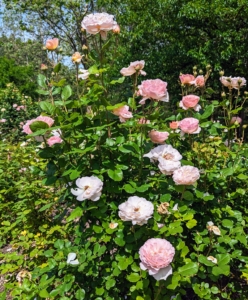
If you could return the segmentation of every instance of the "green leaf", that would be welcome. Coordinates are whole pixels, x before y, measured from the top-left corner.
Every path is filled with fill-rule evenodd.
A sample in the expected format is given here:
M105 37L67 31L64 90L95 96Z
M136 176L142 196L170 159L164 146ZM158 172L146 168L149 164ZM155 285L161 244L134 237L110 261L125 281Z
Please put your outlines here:
M222 254L218 254L216 255L218 266L220 266L228 264L230 261L230 255L226 253Z
M137 273L131 273L131 274L127 276L127 278L129 282L134 282L132 283L139 281L140 279L140 275Z
M37 81L38 85L44 88L46 88L47 87L46 82L46 77L44 75L40 74L39 74L37 78Z
M227 228L233 228L233 221L231 220L225 219L223 220L222 221L222 225Z
M39 293L39 296L42 298L48 298L49 296L49 294L46 289L42 289Z
M100 295L99 296L103 295L104 291L105 291L103 287L99 288L96 288L96 295Z
M85 290L83 289L78 289L75 294L76 299L81 300L83 300L85 297Z
M112 180L117 181L121 181L123 178L123 173L121 169L117 169L113 170L109 169L107 172L108 175Z
M223 265L219 266L214 266L212 270L212 274L216 276L224 274L222 275L224 275L228 276L230 272L230 266L228 265Z
M76 218L81 217L83 213L83 209L79 206L75 208L71 213L69 217L67 217L66 221L69 222L75 219Z
M35 91L39 94L44 95L49 95L49 91L41 90L42 89L38 89Z
M92 66L88 69L88 71L91 75L92 74L99 74L99 71L96 65L94 65Z
M49 126L46 122L40 121L34 121L33 123L29 125L30 128L33 133L39 130L44 129L48 129L49 127Z
M189 201L194 199L194 197L192 193L188 191L186 191L185 193L184 191L183 197L184 199Z
M205 119L209 117L214 111L214 105L210 104L212 105L207 106L206 110L205 111L201 116L200 118L203 119Z
M109 83L111 84L114 84L119 83L120 84L124 82L125 78L124 76L122 77L117 80L113 80Z
M116 283L115 279L108 279L106 283L106 289L108 290L113 287Z
M41 109L45 111L49 114L52 115L54 112L55 108L50 102L46 101L42 101L38 104L40 104Z
M190 276L195 275L198 271L198 264L196 263L191 262L187 264L182 267L178 268L178 273L182 276Z
M189 221L186 223L187 228L191 229L192 228L196 226L197 224L197 220L193 219Z
M61 69L61 63L59 63L54 67L53 71L56 73L58 73Z
M93 231L97 233L101 233L103 230L103 228L101 226L93 225Z
M136 189L129 184L125 184L123 187L123 188L126 192L131 194L135 193Z
M68 85L64 87L61 94L61 97L63 101L67 100L72 94L72 90L70 86Z

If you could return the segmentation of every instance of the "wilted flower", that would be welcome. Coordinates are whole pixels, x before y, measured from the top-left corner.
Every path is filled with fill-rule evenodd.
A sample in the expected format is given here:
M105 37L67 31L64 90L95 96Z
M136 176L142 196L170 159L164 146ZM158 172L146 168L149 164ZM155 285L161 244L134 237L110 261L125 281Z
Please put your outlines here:
M26 168L22 168L20 169L19 170L20 174L21 173L26 171L28 169Z
M109 225L110 230L111 229L113 229L117 228L118 224L119 223L115 223L111 222Z
M179 76L181 83L181 84L186 85L191 85L192 83L193 80L194 82L195 78L193 75L189 74L183 74Z
M53 51L57 48L59 43L59 39L58 38L55 38L47 40L46 45L46 49L52 51Z
M72 253L74 252L70 253L69 252L67 259L67 264L76 265L80 264L79 263L78 259L76 259L76 253Z
M54 145L54 144L61 143L64 141L58 136L53 136L51 137L47 140L47 143L50 147Z
M76 181L76 185L79 187L75 189L71 189L72 194L76 196L77 196L77 200L82 201L89 199L93 201L96 201L100 199L103 185L103 182L98 178L94 176L90 176L92 177L86 177L78 178Z
M80 69L79 72L78 78L85 80L88 79L88 78L90 74L88 70Z
M174 172L172 177L176 185L193 185L200 177L200 173L198 168L191 166L183 166L174 171Z
M212 256L208 256L207 259L208 260L214 263L214 264L218 264L216 263L218 262L216 258Z
M146 157L150 158L150 161L153 162L158 160L159 158L160 157L166 160L174 161L178 161L182 159L182 157L180 153L174 148L170 145L164 144L166 145L161 145L156 147L153 149L148 153L143 156Z
M143 270L148 270L150 275L151 275L157 280L165 280L172 273L172 269L170 265L172 261L175 254L175 248L171 244L171 243L164 239L158 238L152 238L147 240L143 246L139 249L140 261L141 259L140 268Z
M72 62L75 63L80 63L82 59L82 57L80 53L79 52L75 52L72 56Z
M194 134L200 133L201 129L199 125L199 120L198 120L194 118L185 118L179 122L179 127L183 133Z
M142 96L143 97L141 101L138 103L143 104L145 104L145 102L147 99L151 99L157 101L161 101L168 102L169 100L169 96L167 90L167 82L165 82L159 79L156 79L152 80L146 80L141 82L141 85L138 86L138 95Z
M27 134L31 134L32 132L30 128L30 126L33 122L37 121L41 121L47 123L50 128L53 125L54 121L52 118L45 116L40 116L35 119L29 120L28 120L24 126L23 127L23 132L25 132Z
M32 278L32 277L31 273L26 270L22 270L19 272L18 273L16 277L17 280L19 285L21 285L24 278L27 277L28 277L30 281Z
M158 213L163 215L164 214L168 214L169 212L168 210L169 204L168 202L164 202L162 203L158 206L157 211Z
M179 107L184 108L182 109L186 110L190 108L192 108L196 111L199 111L201 107L198 103L200 99L201 98L195 95L188 95L183 97L179 104Z
M207 222L207 228L209 232L213 232L215 235L219 235L220 237L221 233L220 230L217 226L216 227L212 221L208 221L210 222Z
M146 75L146 71L145 73L143 70L145 63L145 61L143 60L139 61L131 62L129 66L130 67L124 68L122 68L120 72L123 76L130 76L136 73L137 71L137 74Z
M152 216L154 209L154 207L152 203L148 201L144 198L133 196L134 197L129 197L127 201L119 205L119 217L124 221L132 221L133 226L134 225L142 225L147 223L148 219L150 219Z
M123 106L122 106L113 110L112 113L117 116L119 116L120 122L125 122L129 119L133 117L132 112L129 111L129 106L125 105Z
M233 89L238 89L243 86L246 85L246 79L242 77L230 77L232 76L228 77L223 76L219 78L221 79L220 80L222 84L230 89L235 88Z
M153 131L150 131L148 135L149 135L150 138L153 143L161 144L165 143L163 142L168 139L169 133L167 132L160 132L155 130L151 130Z
M86 30L89 34L95 34L100 33L102 38L106 40L107 35L107 31L113 30L114 26L116 26L118 22L114 21L114 16L107 13L96 13L94 14L90 14L84 17L83 21L82 22L82 28Z

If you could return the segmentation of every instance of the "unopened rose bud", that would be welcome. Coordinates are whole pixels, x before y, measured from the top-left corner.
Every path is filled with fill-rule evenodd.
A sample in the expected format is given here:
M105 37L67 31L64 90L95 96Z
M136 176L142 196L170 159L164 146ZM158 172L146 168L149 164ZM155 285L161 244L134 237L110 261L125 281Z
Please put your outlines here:
M56 74L53 72L50 74L53 76Z
M2 108L1 111L2 112L6 111L6 109L4 108Z
M246 129L248 125L246 124L245 123L242 127L245 129Z
M56 50L58 46L59 42L59 39L58 38L55 38L47 40L46 45L47 46L45 46L47 50L52 51Z
M219 72L219 74L221 77L224 76L224 71L223 70Z
M109 225L109 228L114 229L118 226L118 223L114 223L112 221Z
M248 92L246 90L244 93L245 96L248 96Z
M43 45L42 50L47 50L46 46L44 46Z
M199 71L199 74L203 74L203 70L201 68Z
M207 71L208 70L212 67L211 66L209 63L206 67Z
M193 74L196 78L197 75L197 72L195 71L194 70Z
M120 32L120 26L118 24L114 26L112 30L114 34L119 34Z
M85 32L85 29L83 28L81 28L81 32Z
M221 95L221 97L225 98L226 97L226 93L224 92L222 92Z
M193 69L195 72L197 70L197 66L194 66Z
M88 47L85 45L83 45L82 48L82 50L88 50Z
M47 70L48 69L47 65L43 64L41 64L40 69L43 70Z

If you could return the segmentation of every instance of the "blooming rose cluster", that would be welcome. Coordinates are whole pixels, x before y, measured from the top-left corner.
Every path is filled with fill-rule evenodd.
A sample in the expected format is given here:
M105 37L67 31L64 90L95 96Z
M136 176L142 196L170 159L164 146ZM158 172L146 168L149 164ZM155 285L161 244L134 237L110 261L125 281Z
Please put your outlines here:
M76 180L76 184L78 188L74 189L71 189L72 194L76 196L78 201L83 201L87 199L89 199L93 201L96 201L100 199L102 191L103 186L103 182L97 177L93 176L89 177L85 177L79 178Z
M183 74L179 76L179 78L181 82L182 85L195 85L195 86L200 88L205 86L205 79L203 75L200 75L196 77L192 76L194 75L188 74Z
M81 24L83 29L84 29L88 32L87 33L95 35L95 34L100 33L102 39L106 39L107 37L107 32L111 30L116 29L117 22L115 21L114 20L114 16L104 12L105 13L96 13L85 16Z
M131 221L133 225L141 225L146 224L148 220L152 217L154 209L154 207L152 203L148 201L144 198L133 196L134 197L129 197L127 201L119 205L119 217L124 221Z
M145 77L146 73L143 69L145 64L145 61L143 60L140 61L131 62L128 68L122 68L120 72L123 76L130 76L136 73L139 74L144 75Z
M125 122L129 119L133 117L132 112L129 111L129 106L125 105L123 106L122 106L113 110L113 114L119 117L121 123Z
M246 85L246 79L243 77L230 77L232 76L228 77L223 76L219 78L221 79L220 80L222 84L226 87L230 89L239 89L243 86Z
M165 280L172 273L172 269L170 265L174 257L175 253L175 248L171 244L171 243L164 239L158 238L152 238L147 240L143 246L139 250L139 254L141 262L139 267L143 270L148 270L149 274L153 276L157 280Z

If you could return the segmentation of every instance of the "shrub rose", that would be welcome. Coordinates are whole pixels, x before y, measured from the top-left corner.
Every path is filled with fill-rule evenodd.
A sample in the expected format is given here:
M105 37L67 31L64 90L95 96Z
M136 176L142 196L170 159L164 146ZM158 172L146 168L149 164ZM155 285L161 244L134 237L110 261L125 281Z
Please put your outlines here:
M59 39L57 38L52 38L54 39L50 39L46 41L46 49L52 51L56 49L57 48L59 43Z
M191 166L190 166L186 165L188 166L183 166L174 171L173 175L172 177L176 185L193 185L200 177L200 173L198 168Z
M181 83L181 84L186 85L191 85L192 83L193 80L194 82L195 78L193 75L189 74L183 74L179 76Z
M119 217L124 221L132 221L133 226L134 225L142 225L147 223L148 219L150 219L152 216L154 209L154 207L152 203L148 201L144 198L133 196L134 197L129 197L127 201L119 205Z
M179 122L179 127L183 133L194 134L200 133L201 129L199 125L199 120L198 120L194 118L185 118Z
M205 79L203 75L199 75L199 77L198 75L194 81L194 85L198 87L204 87L205 85Z
M73 63L80 63L82 59L82 57L80 53L78 52L76 52L72 55L72 59L71 57Z
M154 276L155 280L164 280L172 273L172 269L170 265L174 257L175 253L175 248L166 239L156 238L152 238L147 240L143 246L139 250L139 254L141 262L139 267L143 270L148 270L150 275Z
M120 72L123 76L130 76L136 73L137 71L137 73L142 75L146 75L146 72L144 71L143 70L145 63L145 61L143 60L139 61L131 62L129 66L130 67L124 68L122 68Z
M98 177L92 176L90 177L86 177L78 178L76 181L76 185L79 187L75 189L71 189L72 194L76 196L78 201L83 201L87 199L89 199L93 201L96 201L100 199L103 183Z
M158 101L163 101L168 102L169 100L169 98L167 90L167 82L165 82L159 79L155 79L153 80L146 80L141 82L141 85L138 86L138 95L142 96L143 97L141 101L138 103L143 104L145 104L145 100L150 99Z
M158 166L161 172L166 175L172 175L174 171L181 167L181 165L180 161L176 161L164 159L163 157L159 157L158 159L159 163Z
M200 99L201 98L195 95L188 95L183 97L179 104L179 107L184 108L182 109L186 110L190 108L192 108L196 111L199 111L201 107L198 103Z
M169 133L167 132L160 132L155 130L151 130L153 131L150 131L148 135L149 135L150 138L153 143L161 144L165 143L163 142L168 139Z
M159 158L160 157L166 160L174 161L178 161L182 159L182 157L180 153L174 148L170 145L164 144L166 145L161 145L156 147L153 149L148 153L143 156L146 157L150 158L150 161L153 162L157 161Z
M29 120L28 120L24 126L23 124L23 132L25 132L27 134L31 134L32 132L30 128L30 126L33 122L37 121L41 121L47 123L50 128L53 125L54 121L52 118L45 116L40 116L35 119Z
M107 35L107 31L113 30L117 24L116 20L115 22L114 20L114 16L104 12L105 13L96 13L85 16L81 24L83 29L84 29L90 34L95 34L100 33L102 38L105 39Z
M53 145L58 143L62 143L64 141L58 136L54 136L50 137L47 141L47 144L51 147Z
M220 80L222 84L230 89L238 89L245 85L246 85L246 79L242 77L230 77L232 76L228 77L223 76L219 78L221 79Z
M122 106L113 110L112 112L114 115L119 116L120 122L125 122L129 119L133 117L132 112L129 111L129 106L125 105L123 106Z

